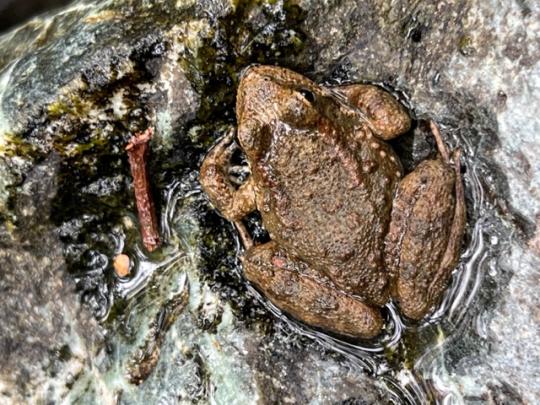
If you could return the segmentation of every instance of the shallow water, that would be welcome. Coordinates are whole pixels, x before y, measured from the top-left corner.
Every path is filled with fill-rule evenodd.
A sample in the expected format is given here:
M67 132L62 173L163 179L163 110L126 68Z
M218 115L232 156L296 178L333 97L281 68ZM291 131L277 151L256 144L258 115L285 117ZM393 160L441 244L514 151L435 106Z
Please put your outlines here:
M75 385L70 397L90 402L107 397L124 403L161 398L220 403L252 401L261 382L255 381L257 356L264 358L263 342L323 360L337 364L340 379L346 371L356 376L372 375L395 403L464 403L458 384L448 377L451 366L486 343L492 306L502 297L500 290L511 276L501 266L512 237L506 218L499 218L496 189L504 200L510 197L505 185L493 188L492 183L503 182L500 175L492 172L497 124L492 104L479 105L473 86L440 84L448 73L432 60L440 56L431 44L421 42L431 34L421 21L431 21L429 5L414 4L398 29L390 20L375 28L368 18L362 21L357 31L353 23L349 35L315 50L323 55L316 57L303 49L305 39L324 37L326 25L340 26L340 13L355 22L366 12L375 14L381 10L369 8L351 13L345 8L301 9L295 4L280 1L241 6L232 11L213 1L210 10L189 9L173 18L209 17L201 25L194 24L176 45L180 48L197 38L196 47L171 51L172 71L182 71L181 94L198 93L190 100L198 111L179 118L186 127L171 135L173 153L158 151L166 163L151 161L160 212L164 248L149 256L139 244L136 218L128 184L126 161L122 162L123 145L132 127L111 119L118 127L106 138L105 152L91 144L97 134L82 125L80 139L67 139L70 146L90 147L82 159L89 159L94 183L81 182L88 173L79 165L78 156L65 162L62 177L71 177L60 186L62 196L84 194L86 199L77 207L78 199L60 199L54 219L69 267L84 301L107 332L107 350ZM421 323L412 323L402 318L392 302L385 306L386 329L378 339L366 342L345 341L313 329L287 317L245 282L237 257L242 250L233 227L217 215L209 205L197 182L198 163L211 143L224 133L222 127L234 122L234 85L242 68L252 62L280 64L333 84L358 82L367 77L387 78L392 84L381 83L420 116L412 133L393 143L408 169L433 150L419 122L428 115L438 121L449 146L463 149L462 165L467 201L468 228L460 263L442 302L432 315ZM138 387L128 384L130 368L139 351L155 353L148 339L152 336L161 342L161 354L153 372ZM137 74L120 84L112 77L112 89L125 90L136 108L140 97L146 109L148 93L129 93L128 88L151 86L146 70L141 79ZM134 263L132 276L123 281L112 272L111 259L119 252L127 253ZM21 135L41 146L41 133L56 133L59 116L51 116L49 122L35 124L37 129ZM163 56L164 43L159 41L134 58L140 67ZM374 40L380 28L392 38L394 51L385 45L355 42L359 32ZM463 34L444 32L440 44L455 49L455 44L447 36ZM291 389L298 382L278 375L280 385ZM410 96L393 88L401 83L412 87ZM67 118L68 124L80 124L86 117L79 116ZM189 302L183 306L174 302L189 291ZM95 93L80 93L85 101L95 102ZM158 105L159 113L166 117L168 105ZM256 30L261 19L267 24L265 31ZM125 116L141 124L141 115ZM348 40L350 45L342 50L340 40ZM453 15L450 9L437 18ZM94 109L105 101L98 97ZM333 18L327 25L325 12ZM325 404L324 397L312 399ZM402 42L400 29L406 31ZM311 32L312 22L318 31Z
M499 252L497 236L486 236L484 232L485 228L494 224L481 213L494 210L485 202L481 184L478 178L479 165L470 155L470 150L464 146L463 165L465 169L464 180L466 184L468 203L468 216L467 245L442 301L432 314L421 322L410 322L402 317L394 303L390 302L385 307L386 326L384 332L374 340L358 343L351 343L313 329L288 317L250 286L250 290L274 315L282 320L294 331L315 340L321 345L344 355L347 360L383 381L389 391L398 403L424 403L434 399L443 403L451 403L452 387L437 386L433 388L428 380L439 374L437 359L438 353L451 344L454 336L459 336L463 329L470 327L481 327L480 321L475 317L474 310L471 306L482 283L485 271L496 271L496 256ZM388 360L397 355L402 361ZM422 370L422 375L411 371ZM407 354L409 350L413 351L413 355ZM415 348L406 347L411 343ZM239 266L236 271L242 272Z
M494 210L486 199L479 177L486 175L486 168L482 166L482 161L475 158L473 149L454 132L443 129L443 133L452 137L447 141L453 146L460 145L463 150L462 160L467 201L468 224L465 247L458 267L454 272L450 285L439 307L426 319L418 324L403 319L392 302L388 303L383 310L386 320L384 332L374 340L362 342L345 341L309 327L286 316L252 287L247 285L247 294L255 297L276 320L291 336L297 334L314 341L323 348L341 354L344 363L356 369L358 373L366 372L376 377L385 386L389 396L397 403L425 403L433 400L439 403L455 403L453 387L447 387L436 377L445 371L439 355L451 347L455 338L468 328L478 329L478 334L482 335L482 321L474 307L478 292L483 282L485 272L497 272L497 257L501 252L501 241L497 238L498 219L489 215ZM104 317L105 324L117 331L124 328L125 315L146 317L145 308L151 313L167 299L159 294L169 294L158 285L169 282L166 274L189 274L190 283L200 283L196 260L190 262L189 269L180 270L185 265L187 252L193 249L193 231L188 228L197 226L187 213L194 207L202 207L206 210L211 210L196 180L194 172L188 172L183 177L173 180L163 191L165 204L161 216L161 226L165 247L159 257L148 257L140 247L127 247L135 261L134 273L128 281L116 279L113 283L114 298L110 300L123 302L119 318L110 322ZM242 271L239 260L230 263L230 272L240 284L247 283L242 277ZM236 258L242 254L241 244L231 227L228 232L235 245ZM148 289L159 291L150 302L135 311L140 306L141 296L148 295ZM115 252L125 251L125 238L117 237ZM116 362L125 363L125 359L120 359L131 351L125 348L120 351ZM236 298L224 296L225 301ZM242 320L242 313L234 314ZM198 293L191 287L191 293ZM187 218L189 223L183 223Z

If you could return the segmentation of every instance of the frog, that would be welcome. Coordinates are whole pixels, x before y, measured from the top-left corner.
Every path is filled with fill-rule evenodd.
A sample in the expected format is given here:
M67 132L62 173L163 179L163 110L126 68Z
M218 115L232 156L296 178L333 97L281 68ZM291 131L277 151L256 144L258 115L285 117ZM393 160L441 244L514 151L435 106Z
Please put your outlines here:
M309 326L335 335L356 339L373 339L386 327L381 308L393 299L404 316L414 321L424 319L440 301L459 259L466 220L464 195L460 164L460 149L449 152L436 123L430 120L430 127L437 146L437 154L420 162L410 173L405 174L400 160L388 141L408 132L411 127L411 118L407 110L391 93L376 85L359 83L336 86L321 85L298 73L283 67L267 65L256 65L246 68L241 74L236 94L236 127L223 136L206 154L200 166L200 183L211 203L223 217L235 225L244 247L241 259L244 277L265 297L286 314ZM265 243L255 243L243 220L254 212L259 212L262 224L269 237ZM239 148L247 163L247 175L238 177L239 167L231 162Z

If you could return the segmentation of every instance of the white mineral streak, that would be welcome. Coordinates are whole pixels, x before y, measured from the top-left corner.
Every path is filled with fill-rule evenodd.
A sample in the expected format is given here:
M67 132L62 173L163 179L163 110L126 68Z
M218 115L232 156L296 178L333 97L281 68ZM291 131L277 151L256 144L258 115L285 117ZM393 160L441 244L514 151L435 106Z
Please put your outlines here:
M4 95L10 79L12 70L13 70L14 64L12 63L6 68L0 72L0 100L4 100ZM5 144L5 138L6 134L10 129L8 121L4 115L3 111L0 107L0 157L2 148Z
M207 20L195 20L185 22L172 27L167 36L171 44L171 50L166 55L156 87L165 93L167 102L165 107L156 112L156 133L162 140L161 144L166 148L172 148L174 137L178 129L174 125L178 122L182 122L193 116L200 101L199 95L195 92L178 62L179 56L187 52L196 56L202 43L202 39L209 35L210 27Z
M9 125L6 118L3 113L3 111L0 107L0 173L8 173L6 164L2 157L5 152L2 152L6 146L6 137L9 130ZM7 187L11 182L11 177L3 174L0 178L0 213L4 212L6 208L6 204L8 197ZM11 66L4 70L0 74L0 101L2 100L6 89L13 66L12 64Z

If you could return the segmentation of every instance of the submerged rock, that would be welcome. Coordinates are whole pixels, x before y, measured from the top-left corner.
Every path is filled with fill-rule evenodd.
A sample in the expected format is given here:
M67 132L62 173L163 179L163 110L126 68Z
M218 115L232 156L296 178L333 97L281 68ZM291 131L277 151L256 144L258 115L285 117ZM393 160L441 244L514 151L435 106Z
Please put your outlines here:
M466 0L421 3L377 1L184 1L155 2L131 1L78 2L56 14L37 18L0 38L0 260L5 307L0 334L3 370L16 370L1 375L0 394L8 400L143 402L171 401L232 403L310 402L314 403L445 402L537 403L540 397L538 354L538 297L534 292L540 269L540 187L538 102L540 94L539 6L527 1L501 4L493 0L481 4ZM463 148L469 227L460 267L440 309L428 321L415 326L397 317L389 305L387 334L376 343L343 342L289 320L245 284L238 265L235 232L208 206L197 185L197 168L207 149L234 121L235 86L242 68L253 62L287 66L318 81L333 84L366 81L379 83L394 92L411 108L416 120L415 129L394 144L407 170L432 151L421 120L431 118L439 122L449 144ZM125 145L133 133L154 126L150 166L165 246L151 256L144 251L138 235ZM128 255L135 265L127 280L114 276L113 259L121 253ZM152 359L137 369L137 386L128 382L135 358Z

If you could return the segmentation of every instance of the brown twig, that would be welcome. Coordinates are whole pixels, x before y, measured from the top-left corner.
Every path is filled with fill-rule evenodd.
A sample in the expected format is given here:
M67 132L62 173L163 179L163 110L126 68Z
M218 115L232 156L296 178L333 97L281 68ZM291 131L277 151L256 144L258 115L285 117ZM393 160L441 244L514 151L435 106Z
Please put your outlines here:
M142 132L137 133L129 140L126 150L128 154L129 162L133 179L134 190L138 214L140 225L140 229L144 245L149 252L153 251L160 245L160 241L155 209L150 188L150 183L146 163L148 151L148 144L153 134L153 129L149 128Z

